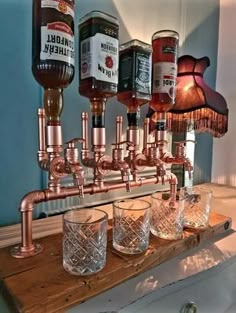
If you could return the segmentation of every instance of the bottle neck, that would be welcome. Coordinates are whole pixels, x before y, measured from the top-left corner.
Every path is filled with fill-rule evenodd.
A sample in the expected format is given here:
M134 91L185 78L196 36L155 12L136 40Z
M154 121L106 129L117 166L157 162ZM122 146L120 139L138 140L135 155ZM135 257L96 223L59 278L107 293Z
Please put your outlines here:
M60 116L63 109L63 103L64 105L63 96L63 89L59 88L55 89L51 89L49 88L44 90L44 107L45 111L48 121L48 125L59 125L60 123Z
M106 99L102 98L93 98L95 99L90 99L90 107L92 115L92 127L95 128L104 128L105 126L105 115Z
M140 107L132 108L134 107L129 107L127 111L127 115L128 125L129 128L137 128L139 127L140 115Z

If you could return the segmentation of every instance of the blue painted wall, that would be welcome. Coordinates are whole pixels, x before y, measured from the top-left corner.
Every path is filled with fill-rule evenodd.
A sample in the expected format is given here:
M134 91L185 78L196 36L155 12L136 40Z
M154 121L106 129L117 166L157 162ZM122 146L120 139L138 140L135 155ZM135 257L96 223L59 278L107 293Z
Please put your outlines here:
M18 221L20 216L17 211L21 197L30 190L41 187L41 175L40 171L36 165L37 135L36 128L37 122L36 117L37 109L40 105L40 87L33 81L31 73L31 1L27 0L0 0L0 36L1 40L0 55L0 135L1 141L0 164L0 225L12 224Z
M43 175L37 165L37 151L38 147L37 130L37 108L41 106L41 89L34 80L31 71L31 0L0 0L0 36L1 40L0 47L0 132L1 140L0 163L0 226L19 222L20 216L18 209L21 198L26 192L43 187ZM139 24L131 23L133 16L124 16L127 12L126 6L131 4L123 0L88 0L76 1L76 26L80 17L92 9L100 9L117 16L121 22L122 42L140 34L140 40L147 40L155 30L171 27L179 31L181 27L180 12L180 4L188 9L185 29L192 29L193 22L206 11L212 12L194 28L183 44L181 54L189 53L197 57L208 55L212 64L206 75L206 80L214 87L216 66L218 31L219 5L218 0L197 1L193 0L184 1L172 0L175 6L171 12L169 5L166 1L159 1L149 0L145 2L137 0L136 5L140 12ZM64 135L64 141L80 135L80 113L89 108L87 99L79 97L77 90L78 78L76 70L75 79L65 92L65 105L62 118ZM212 139L208 136L199 135L196 153L197 170L195 182L210 181L210 166L212 155ZM107 115L107 122L115 120L114 107L117 114L125 114L126 108L114 101L108 104ZM156 11L156 18L148 21L146 9L153 18L154 7ZM111 143L114 129L108 129L112 134L107 143ZM77 39L77 27L75 33Z

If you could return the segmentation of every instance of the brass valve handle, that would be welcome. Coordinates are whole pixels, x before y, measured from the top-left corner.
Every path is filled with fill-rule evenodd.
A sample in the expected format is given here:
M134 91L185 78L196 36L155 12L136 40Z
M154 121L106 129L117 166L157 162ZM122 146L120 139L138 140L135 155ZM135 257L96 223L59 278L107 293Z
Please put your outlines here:
M176 142L175 140L174 144L181 146L181 145L184 146L186 146L184 145L188 142L196 143L196 141L192 140L187 140L183 141L178 141Z
M78 163L78 150L75 146L75 145L77 142L82 143L85 141L83 138L74 138L64 144L66 144L66 146L64 150L66 162L73 163Z
M186 143L189 142L195 143L195 141L193 140L186 140L184 141L174 142L175 145L176 143L176 156L179 157L184 157L185 155Z
M168 141L166 140L159 140L154 143L160 144L163 143L168 144Z
M81 143L85 142L85 139L81 138L74 138L65 143L66 144L68 145L68 148L74 148L76 143L78 142Z
M114 145L117 149L119 145L128 144L126 145L134 147L134 143L130 141L122 141L118 143L112 143L112 145Z
M159 145L163 143L168 144L168 141L166 140L157 140L159 141L151 142L147 142L148 145L151 145L151 147L157 147L155 146Z

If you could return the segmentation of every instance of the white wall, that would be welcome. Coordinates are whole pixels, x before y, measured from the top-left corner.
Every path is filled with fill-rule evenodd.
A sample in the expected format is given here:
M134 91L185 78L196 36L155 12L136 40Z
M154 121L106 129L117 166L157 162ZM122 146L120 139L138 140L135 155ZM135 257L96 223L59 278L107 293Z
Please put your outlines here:
M218 183L236 186L236 143L235 145L236 137L236 123L235 119L236 115L236 42L235 37L236 21L235 17L236 11L236 0L220 0L220 12L219 35L218 57L217 76L217 81L216 90L220 92L226 99L229 110L229 129L227 134L223 137L219 139L214 139L213 152L212 181Z

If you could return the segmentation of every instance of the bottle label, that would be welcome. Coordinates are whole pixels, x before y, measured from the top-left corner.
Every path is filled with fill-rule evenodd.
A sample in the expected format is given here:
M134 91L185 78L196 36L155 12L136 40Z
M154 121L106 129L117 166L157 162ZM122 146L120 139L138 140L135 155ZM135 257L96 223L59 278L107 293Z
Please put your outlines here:
M150 54L148 55L146 55L141 53L137 53L136 56L136 65L135 70L136 68L135 79L135 87L136 91L147 94L151 94L151 58Z
M96 33L96 35L88 38L81 41L80 52L81 56L81 60L80 69L81 79L85 79L90 77L94 77L98 80L116 84L118 84L118 39L109 36L101 33Z
M74 51L74 35L70 27L66 24L62 22L53 22L41 27L41 45L40 60L53 60L62 61L74 65L75 54Z
M66 2L62 0L41 0L41 8L50 8L55 9L60 12L64 14L72 16L73 19L74 17L74 7Z
M156 126L156 130L161 131L165 131L166 129L166 120L164 119L159 119L158 121L157 119Z
M178 66L174 63L170 62L158 62L160 63L155 63L153 66L153 93L166 93L168 94L170 98L174 99L175 98L176 90L177 67Z
M123 53L122 53L119 58L119 83L118 88L119 92L128 91L132 91L134 83L133 72L133 52L131 51Z
M176 55L177 53L177 46L172 46L164 45L162 48L162 53L165 54L172 54Z

